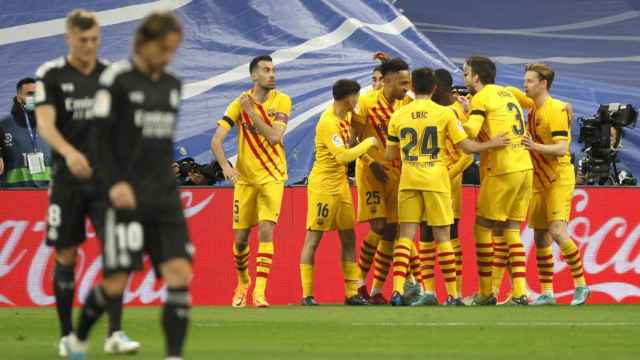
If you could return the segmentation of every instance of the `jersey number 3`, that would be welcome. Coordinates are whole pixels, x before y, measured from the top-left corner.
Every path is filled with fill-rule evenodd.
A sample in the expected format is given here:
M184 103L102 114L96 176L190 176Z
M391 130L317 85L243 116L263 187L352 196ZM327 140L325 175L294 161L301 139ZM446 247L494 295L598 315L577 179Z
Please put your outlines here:
M513 112L515 109L515 115L516 125L513 125L512 128L514 134L521 136L524 134L525 130L524 122L523 120L523 116L520 108L515 104L510 102L511 103L507 103L507 107L510 112Z
M410 153L415 146L420 142L420 155L430 155L432 159L436 159L439 152L437 130L437 126L430 126L425 128L420 139L415 129L411 128L402 128L400 132L400 137L403 139L409 138L408 142L403 146L402 150L404 154L404 161L418 161L418 156L409 155Z

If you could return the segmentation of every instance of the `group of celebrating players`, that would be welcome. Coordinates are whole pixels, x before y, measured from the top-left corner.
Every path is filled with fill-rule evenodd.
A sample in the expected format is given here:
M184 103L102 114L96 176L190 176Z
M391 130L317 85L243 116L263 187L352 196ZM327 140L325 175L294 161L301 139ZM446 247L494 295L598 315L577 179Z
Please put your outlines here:
M470 153L480 153L481 182L474 233L480 288L467 302L476 305L493 305L507 267L513 288L508 304L528 305L524 250L520 236L520 224L526 217L535 231L538 273L543 293L533 304L554 304L552 242L557 242L575 280L574 306L587 302L588 295L579 250L566 232L575 177L569 156L571 107L548 96L555 73L547 64L527 65L524 91L495 85L496 66L486 57L469 57L464 64L464 80L473 95L470 99L452 92L452 76L447 70L411 69L405 61L378 53L382 64L373 71L374 88L360 97L361 86L354 80L340 79L332 87L333 102L322 114L315 129L315 163L308 177L307 231L300 259L302 305L317 305L313 293L315 252L325 231L337 230L340 234L346 305L387 304L381 290L393 264L392 305L435 305L434 266L437 257L446 286L446 305L462 305L462 249L458 235L463 171L474 161ZM86 359L88 332L105 311L109 317L109 333L104 350L109 353L133 353L141 347L121 330L122 298L131 271L141 269L143 253L148 253L156 272L168 285L161 317L168 359L181 359L189 321L192 248L171 167L174 133L181 96L181 81L166 71L182 39L182 26L172 13L155 13L145 18L134 34L134 50L131 58L108 65L97 57L101 34L96 16L85 10L73 10L66 19L67 56L44 63L36 72L36 111L39 133L54 148L53 175L47 219L47 244L57 249L53 285L61 332L59 355L79 360ZM274 251L273 233L279 214L288 169L283 140L292 105L290 97L276 89L273 59L266 55L254 58L248 67L254 86L230 103L211 141L212 151L228 180L234 184L233 216L234 254L238 280L231 304L235 307L246 307L249 289L255 281L251 300L256 307L268 307L266 289ZM75 333L71 319L75 287L74 269L79 247L85 239L85 219L89 216L103 245L103 280L91 290L84 302ZM355 160L359 220L370 225L356 261L355 215L347 174L347 165ZM229 165L222 144L233 127L237 126L238 156L235 166ZM249 234L257 224L259 241L254 282L249 273ZM373 265L374 276L370 293L364 283ZM419 246L413 241L420 228ZM522 107L530 111L526 123Z
M590 294L585 281L579 249L567 232L575 176L569 153L571 106L549 96L555 72L546 64L527 64L524 79L525 91L495 84L496 66L488 57L472 56L464 62L464 82L472 95L466 98L452 92L452 75L445 69L418 68L411 72L406 61L377 53L382 64L373 70L374 89L361 96L358 82L344 78L334 83L332 90L334 101L321 115L315 133L315 161L308 178L307 231L300 258L302 306L317 305L313 293L315 252L325 231L339 231L346 305L387 304L381 290L393 264L392 305L435 305L434 267L437 257L447 290L446 305L495 305L506 268L511 278L512 292L503 303L528 306L524 247L520 237L520 224L526 219L535 232L537 264L542 293L532 304L539 305L554 304L552 242L556 242L571 270L576 285L572 305L585 304ZM254 86L230 103L212 140L212 150L227 179L234 184L233 223L235 242L233 249L238 278L232 301L233 307L245 307L252 281L248 271L249 248L248 239L252 227L258 225L259 248L256 259L256 283L251 297L256 307L268 307L265 291L274 251L273 230L277 220L287 174L285 153L282 142L291 108L291 98L275 88L275 68L270 56L259 56L249 64ZM481 181L474 232L480 291L466 299L462 298L462 249L458 235L461 203L462 173L473 161L472 153L479 153ZM357 220L371 225L356 263L355 219L346 166L355 160L358 207ZM221 145L233 126L238 126L238 155L235 167L229 165ZM374 263L373 284L369 293L365 281ZM419 246L413 241L420 228ZM529 110L527 122L524 117L523 108Z

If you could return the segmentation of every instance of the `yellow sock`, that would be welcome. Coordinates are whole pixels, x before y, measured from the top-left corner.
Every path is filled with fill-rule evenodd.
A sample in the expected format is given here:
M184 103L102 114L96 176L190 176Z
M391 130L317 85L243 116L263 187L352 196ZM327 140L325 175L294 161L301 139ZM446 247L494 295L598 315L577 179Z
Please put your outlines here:
M456 263L455 256L452 245L450 241L442 242L437 244L438 252L438 256L440 268L444 278L447 294L455 298L458 298L458 295L456 283Z
M505 229L503 233L504 237L509 249L509 259L511 266L512 272L511 274L513 286L513 297L520 297L527 294L527 287L525 273L526 269L525 264L526 255L524 251L524 247L520 238L520 229Z
M436 255L436 245L434 240L429 242L420 242L419 245L420 249L421 275L424 288L425 292L428 293L435 294L435 286L434 271Z
M254 294L256 294L264 296L267 284L269 273L271 268L272 260L274 252L273 242L260 242L258 251L256 259L256 282L254 290Z
M456 238L451 240L451 242L455 256L456 264L456 287L458 294L458 296L462 296L462 290L463 268L463 254L462 247L460 243L459 239Z
M364 282L369 272L379 243L381 239L380 235L370 230L362 243L358 264L361 273L360 280Z
M300 263L300 273L302 289L303 297L313 296L314 274L314 266L311 264L304 264Z
M561 247L561 251L565 260L570 267L574 280L574 286L586 286L586 281L584 275L582 262L580 252L575 243L572 239L568 239L565 243L564 247Z
M410 267L411 271L410 273L412 276L415 283L421 284L420 262L419 259L418 251L417 249L414 241L411 242L410 263Z
M492 233L491 229L486 228L475 223L474 228L474 236L476 244L476 251L479 279L479 294L484 297L492 295L492 278L493 254Z
M248 270L248 264L249 260L250 250L249 246L246 246L244 250L240 251L237 248L234 243L233 249L233 253L236 265L236 270L239 282L246 284L250 281Z
M538 277L542 294L553 295L553 276L554 274L553 269L554 265L553 261L552 246L550 245L546 247L536 248L537 269L538 273Z
M509 260L508 247L504 240L503 236L493 236L493 244L494 256L492 274L492 287L493 291L496 296L499 294L500 290L503 280L505 271Z
M394 269L393 276L393 290L403 295L404 291L404 285L407 271L409 266L411 246L412 239L405 237L400 237L394 246L393 259L393 265Z
M347 261L342 261L342 268L344 280L345 288L345 294L347 298L349 298L357 294L359 274L358 267L355 262Z
M375 256L374 279L373 278L372 291L380 291L383 287L390 267L393 260L393 250L394 242L382 239L379 243Z

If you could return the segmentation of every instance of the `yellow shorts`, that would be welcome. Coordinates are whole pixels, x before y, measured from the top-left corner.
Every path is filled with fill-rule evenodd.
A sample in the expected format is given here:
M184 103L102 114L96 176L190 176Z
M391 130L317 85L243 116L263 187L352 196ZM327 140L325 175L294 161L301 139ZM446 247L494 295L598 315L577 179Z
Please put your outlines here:
M250 228L261 221L270 221L276 223L280 212L284 188L284 183L275 181L257 185L253 184L235 184L234 189L233 218L233 229L245 229Z
M400 174L400 169L396 168L391 168L387 172L388 177L386 183L381 183L376 179L371 171L367 169L362 170L358 166L356 169L356 181L358 197L358 221L363 222L378 218L385 218L388 223L397 223L398 219L398 190Z
M559 174L558 179L547 188L542 191L534 192L529 207L528 217L529 227L535 229L543 230L549 228L549 224L554 221L569 221L573 194L575 187L575 175L571 166L570 171Z
M317 192L308 187L307 191L308 204L306 230L322 231L343 230L353 229L355 217L353 206L351 191L347 183L345 183L340 192L331 194L324 192Z
M400 190L398 196L398 202L400 205L398 212L399 223L418 223L425 222L430 226L445 226L453 224L453 211L451 205L450 193L415 190Z
M500 221L505 221L509 220L522 222L526 219L527 211L532 192L533 170L523 171L484 177L481 183L477 205L477 215L489 220Z
M451 179L451 196L453 213L455 219L460 219L461 215L462 190L462 173Z

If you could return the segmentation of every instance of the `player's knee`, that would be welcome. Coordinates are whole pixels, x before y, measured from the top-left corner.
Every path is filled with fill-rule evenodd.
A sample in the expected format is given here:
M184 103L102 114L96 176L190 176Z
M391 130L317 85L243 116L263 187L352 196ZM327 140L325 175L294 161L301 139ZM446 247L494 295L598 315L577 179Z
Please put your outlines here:
M123 272L117 273L104 278L103 283L102 281L102 286L105 292L108 296L113 298L119 296L123 294L127 284L128 280L128 273Z
M187 287L193 277L192 272L191 264L185 259L173 259L166 262L161 265L162 274L168 286L172 288L183 287Z
M371 230L377 234L381 235L385 235L385 227L386 223L385 223L384 219L372 219L370 222L370 226Z
M545 230L535 230L534 233L534 240L537 248L544 248L550 245L551 245L551 241L549 237L547 235L547 231Z
M420 242L427 243L434 241L432 229L431 227L423 223L420 227Z
M262 242L267 242L272 241L275 224L273 222L267 221L263 221L259 223L259 240Z
M555 224L551 226L550 227L548 231L549 235L554 241L559 242L563 241L565 237L565 230L563 226L561 225L555 225Z
M76 264L78 254L78 250L76 246L57 250L56 255L56 259L59 264L66 266L71 266Z
M398 224L396 223L393 223L389 224L385 224L383 232L383 238L388 241L392 241L396 238L398 231Z

